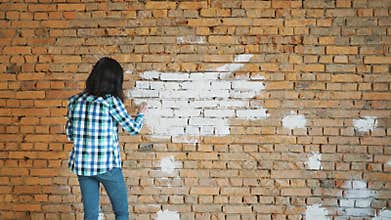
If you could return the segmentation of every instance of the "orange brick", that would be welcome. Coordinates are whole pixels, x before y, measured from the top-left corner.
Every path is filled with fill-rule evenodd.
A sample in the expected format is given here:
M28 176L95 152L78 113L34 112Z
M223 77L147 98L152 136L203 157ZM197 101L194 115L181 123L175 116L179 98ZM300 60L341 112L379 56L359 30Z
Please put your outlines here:
M391 57L383 56L367 56L365 57L364 58L364 63L367 64L391 64Z
M145 8L148 9L175 9L177 5L176 6L176 2L159 1L147 1L145 5Z
M327 46L326 49L326 54L334 54L338 55L343 54L358 54L358 49L357 47L345 46Z
M85 9L85 4L68 3L66 4L58 4L58 6L57 6L59 11L84 11Z
M45 98L45 91L21 91L16 93L16 98L19 99L41 99Z

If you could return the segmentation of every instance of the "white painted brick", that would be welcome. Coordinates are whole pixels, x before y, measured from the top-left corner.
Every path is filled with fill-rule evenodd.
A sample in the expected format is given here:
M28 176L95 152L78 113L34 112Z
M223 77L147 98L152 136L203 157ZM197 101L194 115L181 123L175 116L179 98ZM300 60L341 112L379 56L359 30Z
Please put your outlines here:
M215 90L208 92L209 93L202 94L201 98L211 98L209 97L216 98L228 98L230 95L229 90Z
M344 210L344 214L348 216L355 217L361 217L370 216L374 216L375 212L375 210L374 209L364 208L348 208Z
M176 116L185 117L189 117L200 116L201 112L201 110L199 109L183 109L179 110L174 110L174 115Z
M237 110L236 113L237 117L247 119L262 119L268 117L268 114L266 113L266 109L256 109L254 110L248 109L244 110Z
M159 79L160 77L161 72L157 71L146 71L142 73L141 76L144 79Z
M367 183L365 181L359 180L354 180L353 182L352 180L353 186L353 188L356 189L366 189L367 187Z
M358 190L352 189L354 190L349 190L345 191L345 198L356 198L358 199L365 198L373 197L377 194L374 191L370 190Z
M167 127L178 126L183 126L183 127L187 125L188 119L184 118L161 118L159 122L165 124L163 125Z
M354 207L355 201L354 199L341 199L340 202L340 206L343 207Z
M188 73L176 72L175 73L165 72L166 73L161 73L160 78L161 80L172 81L184 81L189 79L189 75Z
M164 85L165 89L170 90L179 90L180 88L180 83L176 82L166 82L162 85Z
M154 90L159 90L164 88L164 86L165 82L159 81L149 81L150 88Z
M207 125L212 126L217 124L221 124L221 121L225 121L222 119L213 118L201 117L193 117L189 119L189 124L195 126L202 126Z
M372 199L359 199L357 200L356 201L356 205L354 206L361 208L363 208L370 207L370 206Z
M216 135L220 135L218 136L225 135L229 135L230 133L229 127L227 126L217 126L216 128L215 126L214 133Z
M215 90L220 90L220 89L224 90L228 90L232 88L231 87L232 82L230 81L212 81L211 84L211 88Z
M188 101L176 100L163 100L162 103L162 107L165 108L189 108L190 104L189 105Z
M235 89L246 91L250 90L254 90L258 91L266 89L265 88L265 86L263 82L255 81L248 81L242 80L232 81L232 88Z
M249 107L249 101L235 100L225 100L220 102L219 101L219 106L224 107Z
M265 80L265 77L259 73L257 74L252 74L250 77L250 79L255 80Z
M168 129L170 130L169 133L173 133L172 132L178 135L182 135L185 134L185 129L186 128L177 126L173 126Z
M200 135L208 135L213 134L214 130L214 127L212 126L202 126L201 128Z
M191 107L198 108L204 108L208 107L209 108L213 108L217 107L219 102L216 100L204 100L198 101L199 100L195 101L191 101L190 103Z
M215 80L219 78L220 73L218 72L193 72L189 74L189 78L192 80Z
M136 88L141 89L149 89L150 87L150 85L148 81L136 81Z
M238 99L249 99L254 97L255 95L256 97L256 92L254 91L243 91L231 90L229 95L231 98Z
M181 36L177 37L177 43L180 44L202 44L206 42L206 37L204 36Z
M183 89L191 90L196 91L201 91L208 90L212 87L210 87L211 82L208 80L196 80L194 81L189 81L181 83L180 86Z
M194 135L199 136L200 134L200 129L199 127L191 126L186 126L185 129L185 134L192 135Z
M148 113L146 114L150 114L153 115L158 114L164 117L173 117L174 115L174 111L171 109L149 109Z
M235 111L233 110L204 110L204 116L209 117L217 117L221 118L222 117L231 117L235 116Z
M135 105L139 105L143 102L146 102L148 104L148 108L151 109L160 109L162 106L160 99L152 98L132 98L132 102L133 101Z
M164 99L173 100L177 99L180 100L191 98L196 98L197 96L197 94L192 91L188 90L180 90L176 91L170 90L160 91L160 97Z
M129 97L136 98L140 97L141 98L148 98L159 97L159 92L155 90L148 90L134 89L129 91Z

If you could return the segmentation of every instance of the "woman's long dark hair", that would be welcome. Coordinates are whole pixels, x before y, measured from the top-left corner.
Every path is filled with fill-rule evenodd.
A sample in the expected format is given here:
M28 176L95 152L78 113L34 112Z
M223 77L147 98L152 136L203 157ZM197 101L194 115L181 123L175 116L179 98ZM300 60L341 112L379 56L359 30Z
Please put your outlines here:
M115 96L119 98L123 101L124 99L124 95L122 87L123 83L123 70L120 64L116 60L107 57L103 57L95 64L86 82L86 87L85 92L100 97L102 97L109 94Z

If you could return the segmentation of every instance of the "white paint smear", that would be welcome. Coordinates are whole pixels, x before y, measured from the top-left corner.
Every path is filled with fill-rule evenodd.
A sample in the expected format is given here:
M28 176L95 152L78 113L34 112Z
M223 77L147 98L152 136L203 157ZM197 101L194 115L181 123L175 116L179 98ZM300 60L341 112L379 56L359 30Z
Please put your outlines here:
M175 170L176 166L175 165L175 161L174 156L169 156L171 157L166 157L161 159L160 163L161 171L168 174L173 174Z
M391 160L387 162L386 165L391 166Z
M374 220L391 220L391 210L383 210L379 213L380 214L372 219Z
M251 60L252 54L243 54L235 56L233 63L223 65L215 69L204 72L161 72L153 70L141 73L141 80L136 81L136 87L128 92L128 96L132 98L136 105L144 101L148 103L149 111L145 118L145 124L151 131L152 137L161 138L174 138L182 141L188 140L192 143L198 142L197 137L204 136L222 136L230 134L230 130L229 119L238 119L255 120L264 119L269 116L266 109L261 106L250 106L250 100L262 93L265 88L263 78L253 79L228 79L233 73L241 68ZM193 137L179 139L174 137L183 137L181 136Z
M360 132L364 132L373 131L377 126L377 117L373 116L364 116L360 119L353 119L353 125L355 129L356 130Z
M206 40L204 36L179 36L178 38L177 36L177 40L176 38L178 44L202 44L206 42Z
M285 116L282 120L283 127L290 129L299 128L305 128L307 122L304 116L300 114L298 115L293 112L291 112L290 115Z
M320 170L324 168L321 165L321 154L319 153L312 153L308 158L307 162L305 163L307 167L307 169L314 170Z
M161 210L157 213L157 217L156 220L180 220L179 214L177 212L173 211L166 210L162 211Z
M328 212L327 209L319 207L322 205L318 204L313 204L315 205L307 206L306 213L306 220L329 220L329 218L327 216Z

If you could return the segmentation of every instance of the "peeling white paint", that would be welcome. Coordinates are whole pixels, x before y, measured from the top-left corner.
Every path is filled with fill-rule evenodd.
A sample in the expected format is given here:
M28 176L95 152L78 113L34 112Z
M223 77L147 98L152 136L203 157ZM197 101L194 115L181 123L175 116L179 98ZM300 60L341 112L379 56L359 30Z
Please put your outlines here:
M307 169L314 170L319 170L323 169L323 168L321 164L321 155L322 154L313 152L308 158L308 159L305 164L306 164L307 168Z
M206 42L206 40L205 36L179 36L178 38L177 36L177 40L176 38L178 44L202 44Z
M387 162L386 165L391 166L391 160Z
M360 132L366 132L373 131L377 126L377 117L373 116L364 116L360 119L353 119L353 125L355 129L356 130Z
M149 107L149 111L146 116L145 121L146 126L150 129L151 136L157 138L172 138L182 142L188 142L193 144L199 141L197 137L204 136L224 136L230 134L230 127L229 123L230 119L236 119L257 120L267 118L269 115L264 107L260 106L250 106L250 100L264 91L265 85L262 78L258 79L226 79L250 61L252 54L242 54L236 56L232 64L226 64L207 72L160 72L155 70L143 72L140 76L142 79L137 81L134 89L128 91L128 96L132 98L135 103L147 102ZM176 138L183 136L187 138Z
M384 209L380 211L379 215L374 217L373 220L391 220L391 210L388 210Z
M173 174L175 171L176 166L175 165L175 160L174 156L168 156L170 157L165 157L161 159L160 163L161 171L168 174Z
M295 114L292 110L290 114L290 115L285 116L282 120L283 127L290 129L299 128L305 128L307 121L304 115L299 114Z
M157 213L157 217L156 220L180 220L179 214L177 212L173 211L166 210L162 211L161 210Z
M313 204L315 205L307 206L306 213L306 220L329 220L328 216L327 218L328 213L327 209L323 208L322 209L320 204Z

